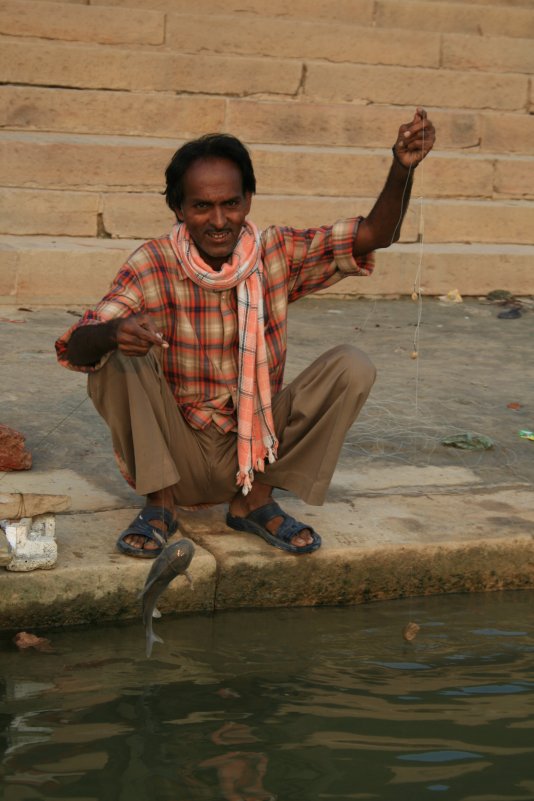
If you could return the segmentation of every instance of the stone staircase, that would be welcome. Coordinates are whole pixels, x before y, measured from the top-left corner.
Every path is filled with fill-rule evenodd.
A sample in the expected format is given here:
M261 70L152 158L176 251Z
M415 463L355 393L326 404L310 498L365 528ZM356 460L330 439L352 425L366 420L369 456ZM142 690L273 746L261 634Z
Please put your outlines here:
M464 295L479 295L496 288L532 295L534 250L534 0L448 0L228 0L105 0L105 4L35 0L3 0L0 6L0 140L2 175L0 226L0 302L7 304L90 304L101 296L121 263L141 240L167 232L173 221L161 195L164 169L175 149L186 139L217 130L233 132L251 147L259 184L252 217L261 226L277 223L305 226L331 222L342 216L368 212L383 183L391 158L390 148L400 124L411 119L415 105L425 105L438 130L438 143L431 157L417 170L412 203L399 245L378 253L376 275L367 279L347 279L336 291L372 295L410 294L421 261L423 293L437 295L456 287Z

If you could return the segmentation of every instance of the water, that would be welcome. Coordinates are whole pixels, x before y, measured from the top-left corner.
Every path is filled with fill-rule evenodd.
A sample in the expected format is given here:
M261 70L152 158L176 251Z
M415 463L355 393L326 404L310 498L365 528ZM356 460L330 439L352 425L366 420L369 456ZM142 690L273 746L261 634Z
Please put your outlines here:
M534 798L534 596L533 592L455 596L366 605L348 609L295 609L241 612L155 621L155 629L165 638L165 645L156 644L152 660L145 659L141 625L48 632L56 653L18 652L7 636L0 643L0 797L9 801L44 799L116 801L200 801L206 799L237 801L312 801L345 799L503 801ZM422 626L414 642L407 643L401 631L410 619Z

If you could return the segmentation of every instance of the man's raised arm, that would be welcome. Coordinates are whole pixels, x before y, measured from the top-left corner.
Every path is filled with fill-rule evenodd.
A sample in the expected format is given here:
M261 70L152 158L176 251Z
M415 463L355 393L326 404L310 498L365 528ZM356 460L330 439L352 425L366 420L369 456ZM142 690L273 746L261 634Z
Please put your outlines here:
M388 247L399 239L401 226L409 203L414 170L430 151L435 143L435 130L424 109L418 107L412 121L400 126L398 135L393 150L394 159L384 187L368 217L360 223L353 248L353 253L355 257L368 253L378 248Z
M117 349L127 356L145 356L153 345L166 348L170 347L157 329L149 315L143 313L123 318L117 318L107 322L94 325L85 325L73 331L67 346L67 359L74 366L85 366L95 364L109 351Z

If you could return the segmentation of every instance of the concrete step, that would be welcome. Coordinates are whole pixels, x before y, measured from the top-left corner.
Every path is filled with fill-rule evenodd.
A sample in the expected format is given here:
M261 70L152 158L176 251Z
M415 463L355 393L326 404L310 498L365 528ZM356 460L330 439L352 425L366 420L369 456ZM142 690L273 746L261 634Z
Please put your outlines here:
M282 0L271 0L268 13L273 16L279 15L296 20L315 19L335 20L393 28L406 28L412 30L446 31L526 37L531 36L534 29L534 9L531 3L514 0L498 0L495 4L482 0L441 2L437 0L417 2L408 0L331 0L325 3L318 0L295 0L290 4ZM230 13L238 12L243 15L247 13L260 15L265 14L265 0L203 0L202 9L205 14ZM104 0L100 0L102 5L126 7L140 7L171 12L191 12L191 0ZM481 14L481 4L485 8Z
M464 109L490 109L508 111L526 111L532 99L528 73L489 71L472 72L472 58L467 69L460 69L339 63L314 60L305 63L298 58L268 58L255 56L175 53L91 44L77 44L8 37L0 38L0 66L4 82L39 86L138 91L181 92L236 96L266 95L301 96L307 100L402 105L433 105L439 97L441 107ZM527 53L524 69L532 62L532 56ZM517 47L517 58L524 52Z
M2 188L0 192L0 233L21 236L36 236L111 237L115 239L153 238L169 230L175 220L160 193L130 192L99 193L95 192ZM470 243L531 244L534 227L534 201L493 201L441 200L414 197L403 225L401 242L417 242L422 217L425 243L465 242ZM367 214L375 201L369 197L354 197L326 198L280 195L269 196L259 195L254 199L251 217L262 228L275 224L303 228L329 223L352 214Z
M40 2L36 5L34 0L3 0L0 9L0 33L12 36L39 37L46 39L71 41L94 42L106 44L162 45L165 38L165 15L160 11L146 11L141 8L115 8L85 5L69 6L59 2Z
M534 36L534 10L530 8L512 7L502 8L489 5L485 5L482 13L479 6L452 2L429 2L413 0L376 0L374 16L374 21L377 26L391 28L402 28L432 31L470 33L482 36L490 35L527 38Z
M8 187L116 191L153 192L162 190L164 170L180 141L131 137L103 137L61 134L3 132L0 136L0 157L4 166L3 184ZM376 197L381 189L391 162L391 149L378 149L259 145L252 145L251 149L259 188L264 195L351 196ZM534 197L534 156L465 154L435 151L416 174L413 193L435 198L501 198L526 199Z
M393 140L399 125L413 116L413 107L304 102L300 99L273 101L159 93L86 90L80 104L80 90L5 85L0 87L0 119L4 119L3 128L13 130L145 136L194 138L208 131L231 131L248 143L331 146L388 147ZM439 149L468 149L472 152L534 154L534 115L523 112L460 111L427 108L438 132Z
M463 295L482 295L505 284L507 289L516 295L530 295L532 291L532 261L534 257L534 245L433 245L405 244L378 252L376 272L371 278L349 278L327 292L334 294L385 296L412 294L415 280L420 269L422 291L427 295L440 295L456 287ZM0 303L11 305L92 305L105 293L114 275L124 261L141 242L136 240L89 239L1 236L0 241Z

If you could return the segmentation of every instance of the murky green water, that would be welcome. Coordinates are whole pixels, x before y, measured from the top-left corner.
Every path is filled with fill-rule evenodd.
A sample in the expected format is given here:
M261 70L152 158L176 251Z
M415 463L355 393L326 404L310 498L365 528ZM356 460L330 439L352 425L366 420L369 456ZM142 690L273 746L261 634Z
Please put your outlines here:
M146 660L141 626L49 632L56 653L18 652L7 637L0 642L0 797L9 801L40 799L195 801L203 799L305 801L344 799L502 801L534 798L534 594L528 592L424 599L343 609L288 610L230 613L155 621L156 630L165 638L165 645L156 645L152 660ZM401 631L410 619L422 626L414 642L407 643Z

